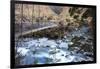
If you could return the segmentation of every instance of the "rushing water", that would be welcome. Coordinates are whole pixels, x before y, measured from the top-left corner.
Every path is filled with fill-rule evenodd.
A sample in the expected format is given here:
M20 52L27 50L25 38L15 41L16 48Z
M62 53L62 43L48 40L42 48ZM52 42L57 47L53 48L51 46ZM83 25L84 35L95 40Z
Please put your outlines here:
M89 39L87 38L91 35L86 33L88 32L88 28L87 27L83 27L79 30L77 30L72 32L66 36L65 36L61 39L50 39L46 37L38 38L26 38L22 39L25 41L20 41L15 43L16 45L15 50L16 48L16 56L14 57L18 57L20 56L19 60L18 60L20 64L18 65L25 65L40 64L44 64L59 63L75 62L88 61L93 61L93 57L86 55L88 54L92 54L90 53L94 54L92 52L88 52L86 49L86 51L81 49L80 48L79 46L71 47L75 49L71 50L70 48L72 48L69 46L74 45L76 44L71 40L76 36L79 37L83 36L86 39L82 41L82 39L78 40L82 43L80 44L84 43L83 44L86 42L84 41ZM79 50L84 51L82 52L78 52ZM21 40L20 38L19 40ZM24 58L21 58L22 57Z

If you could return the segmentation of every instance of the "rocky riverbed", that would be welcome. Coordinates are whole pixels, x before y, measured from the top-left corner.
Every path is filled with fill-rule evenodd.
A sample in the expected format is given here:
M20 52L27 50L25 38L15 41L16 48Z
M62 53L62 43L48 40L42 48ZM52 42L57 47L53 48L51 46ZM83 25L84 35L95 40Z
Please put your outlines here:
M72 30L71 32L64 35L63 36L62 38L56 38L56 39L45 37L39 37L25 38L21 39L21 38L17 41L15 43L16 47L15 45L15 53L16 65L27 65L44 64L60 63L77 62L87 61L91 61L95 60L93 58L94 53L93 55L93 38L92 33L91 33L89 28L85 26L80 27L82 28L75 28L73 32Z

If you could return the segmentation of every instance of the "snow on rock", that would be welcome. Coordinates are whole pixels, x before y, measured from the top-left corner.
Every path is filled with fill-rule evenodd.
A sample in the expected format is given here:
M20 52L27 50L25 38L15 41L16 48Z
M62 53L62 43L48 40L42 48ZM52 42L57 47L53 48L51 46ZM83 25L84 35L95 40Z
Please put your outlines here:
M37 40L32 40L25 43L29 45L26 47L30 48L32 46L36 45Z
M68 42L69 45L75 44L72 42Z
M61 40L60 40L55 41L59 44L63 41Z
M59 58L63 55L64 57L66 55L66 51L60 50L60 52L56 53L56 57Z
M44 46L56 47L55 46L57 45L55 41L53 40L49 40L45 42Z
M23 56L24 56L28 53L29 49L24 48L20 47L18 48L17 49L18 54L19 53Z
M60 48L64 48L68 49L68 43L64 42L62 42L59 46Z
M71 62L77 57L70 55L66 57L67 61L67 62Z
M48 45L53 46L51 45L56 46L57 45L55 41L54 40L50 40L46 42Z
M67 52L62 50L60 52L56 54L56 59L60 59L60 61L56 63L61 63L70 62L74 60L75 56L70 56L70 52L69 55L67 54L69 53L65 53ZM65 57L66 55L66 54L69 56L67 58Z
M44 42L48 40L48 38L42 37L44 38L39 38L39 42L42 43L40 42Z
M64 36L65 40L67 37L68 36Z
M55 49L56 47L56 45L51 45L50 47Z

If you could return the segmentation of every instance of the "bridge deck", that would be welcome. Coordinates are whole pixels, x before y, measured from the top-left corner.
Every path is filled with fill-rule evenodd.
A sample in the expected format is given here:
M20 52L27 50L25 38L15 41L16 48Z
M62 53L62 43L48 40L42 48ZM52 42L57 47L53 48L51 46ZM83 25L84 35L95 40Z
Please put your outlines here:
M24 31L21 33L17 33L16 32L15 37L18 37L22 35L26 35L30 33L39 31L50 28L57 27L59 25L55 24L49 24L51 25L46 26L48 25L34 29L29 30L25 31Z

